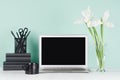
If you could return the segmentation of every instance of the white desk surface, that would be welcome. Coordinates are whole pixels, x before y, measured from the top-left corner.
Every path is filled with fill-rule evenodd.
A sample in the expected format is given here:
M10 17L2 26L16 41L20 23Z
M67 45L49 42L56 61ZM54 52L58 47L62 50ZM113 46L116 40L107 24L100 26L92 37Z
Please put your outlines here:
M0 80L120 80L120 72L112 72L114 71L110 72L101 72L103 73L97 72L82 73L42 73L35 75L28 75L24 73L26 72L22 71L3 71L1 68L0 71Z

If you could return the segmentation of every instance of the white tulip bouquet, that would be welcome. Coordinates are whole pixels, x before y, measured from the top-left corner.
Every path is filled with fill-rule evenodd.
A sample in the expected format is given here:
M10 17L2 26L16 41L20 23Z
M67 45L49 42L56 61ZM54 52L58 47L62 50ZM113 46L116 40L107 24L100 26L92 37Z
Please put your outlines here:
M96 54L98 63L98 67L97 71L104 72L105 71L104 66L104 34L103 36L104 32L104 26L113 27L113 24L109 22L108 21L109 15L109 11L108 10L104 12L103 18L102 16L100 19L96 19L92 16L90 8L88 7L86 10L82 11L82 14L83 18L81 19L76 20L74 23L74 24L78 24L85 23L87 27L87 28L91 35L94 41L96 50ZM100 26L100 30L99 33L98 33L96 28L98 28L96 27Z

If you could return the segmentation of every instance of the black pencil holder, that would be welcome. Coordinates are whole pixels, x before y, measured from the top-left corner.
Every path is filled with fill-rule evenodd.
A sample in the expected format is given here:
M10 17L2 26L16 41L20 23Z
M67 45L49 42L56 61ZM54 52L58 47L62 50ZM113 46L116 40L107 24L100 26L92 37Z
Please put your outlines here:
M27 53L26 50L27 52L26 48L27 50L27 38L15 38L15 53Z
M35 63L27 63L24 67L23 65L23 69L24 69L26 74L39 74L39 64Z

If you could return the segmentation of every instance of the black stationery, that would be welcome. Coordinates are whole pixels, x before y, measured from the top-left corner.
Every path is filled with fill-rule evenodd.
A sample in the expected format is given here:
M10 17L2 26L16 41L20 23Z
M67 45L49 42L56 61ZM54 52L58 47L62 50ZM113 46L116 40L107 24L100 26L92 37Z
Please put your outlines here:
M14 51L16 52L12 53L6 53L6 60L7 61L3 62L3 70L7 71L8 70L24 70L24 67L26 64L31 62L31 57L30 53L27 53L27 38L31 31L27 30L29 29L25 27L26 28L19 28L17 32L15 32L11 31L11 33L14 38L15 50Z
M14 54L10 53L6 53L6 57L31 57L30 53L26 53L18 54L19 53Z

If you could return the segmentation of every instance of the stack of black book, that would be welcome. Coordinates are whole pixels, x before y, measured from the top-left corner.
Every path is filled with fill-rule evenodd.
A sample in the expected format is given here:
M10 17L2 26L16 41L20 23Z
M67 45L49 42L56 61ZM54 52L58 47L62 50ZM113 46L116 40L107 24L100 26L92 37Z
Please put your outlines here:
M7 53L6 56L6 60L3 64L3 70L23 70L25 65L30 62L31 62L31 57L29 53L21 53L23 54L19 53L15 53L13 54L11 53Z

